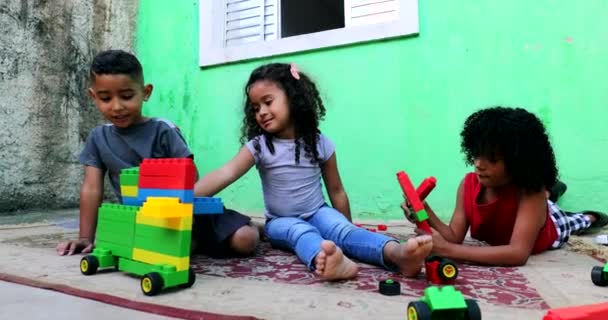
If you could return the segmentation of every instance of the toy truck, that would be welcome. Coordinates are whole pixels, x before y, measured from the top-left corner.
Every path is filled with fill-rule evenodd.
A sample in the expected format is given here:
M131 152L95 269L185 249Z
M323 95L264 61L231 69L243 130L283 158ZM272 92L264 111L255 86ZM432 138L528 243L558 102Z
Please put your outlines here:
M586 305L574 307L570 307L554 309L549 310L542 320L603 320L608 319L608 303L600 303L598 304Z
M196 277L189 263L193 214L216 214L224 212L220 198L193 198L193 189L196 169L191 159L145 159L139 168L125 169L121 171L120 179L123 204L102 204L98 212L98 221L96 233L96 247L92 253L81 259L80 270L83 275L94 275L99 268L111 268L141 276L140 286L143 293L150 296L158 294L165 288L174 287L189 288L194 284Z
M481 320L481 311L476 301L472 299L465 299L461 293L452 286L442 286L444 287L431 286L424 289L424 296L418 301L413 301L408 304L407 311L407 320L437 320L441 319L460 320Z

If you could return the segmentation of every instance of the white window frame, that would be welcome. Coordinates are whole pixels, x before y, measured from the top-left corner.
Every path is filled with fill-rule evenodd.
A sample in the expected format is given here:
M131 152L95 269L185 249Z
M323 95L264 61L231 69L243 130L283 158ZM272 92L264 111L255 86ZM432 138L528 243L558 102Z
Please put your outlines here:
M199 0L199 66L204 67L251 59L266 57L289 53L299 52L323 48L412 35L419 33L418 0L398 0L398 19L391 21L365 25L354 26L289 37L275 40L255 42L236 46L225 47L223 43L224 39L224 16L225 0ZM345 8L352 0L345 0Z

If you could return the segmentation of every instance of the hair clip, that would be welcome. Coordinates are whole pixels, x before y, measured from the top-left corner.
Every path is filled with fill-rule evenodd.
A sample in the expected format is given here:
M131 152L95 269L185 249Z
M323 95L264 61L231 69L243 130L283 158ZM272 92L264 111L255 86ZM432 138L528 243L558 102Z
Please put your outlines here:
M298 69L294 62L290 64L290 70L291 74L295 80L300 80L300 77Z

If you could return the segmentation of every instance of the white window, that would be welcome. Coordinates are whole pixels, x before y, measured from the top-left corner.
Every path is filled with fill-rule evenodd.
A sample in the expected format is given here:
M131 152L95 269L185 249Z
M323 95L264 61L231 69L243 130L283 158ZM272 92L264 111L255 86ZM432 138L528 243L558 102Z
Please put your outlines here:
M200 29L199 62L201 66L208 66L248 59L263 57L381 39L410 35L418 33L418 0L200 0Z

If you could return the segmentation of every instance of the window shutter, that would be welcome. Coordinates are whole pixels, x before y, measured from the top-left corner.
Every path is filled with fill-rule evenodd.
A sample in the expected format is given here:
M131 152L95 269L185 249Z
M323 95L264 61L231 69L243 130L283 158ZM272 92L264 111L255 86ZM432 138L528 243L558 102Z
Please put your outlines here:
M399 0L344 0L345 18L345 26L348 27L373 24L377 23L393 21L399 19Z
M225 28L224 47L235 46L253 42L265 41L277 39L279 21L277 0L226 0L225 21Z

